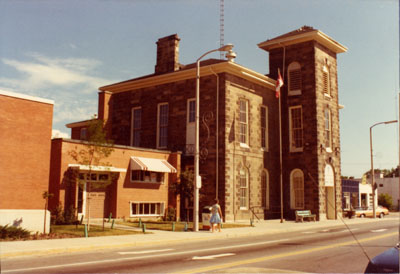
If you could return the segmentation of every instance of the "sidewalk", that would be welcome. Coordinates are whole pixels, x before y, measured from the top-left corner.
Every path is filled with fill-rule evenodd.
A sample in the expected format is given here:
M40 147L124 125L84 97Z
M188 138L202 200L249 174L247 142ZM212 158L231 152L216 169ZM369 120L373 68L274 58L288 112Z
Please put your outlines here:
M374 222L399 222L399 213L392 213L383 219L364 218L336 220L331 220L312 222L296 223L293 221L286 221L280 224L280 220L266 220L255 222L253 227L236 228L222 229L222 232L218 232L212 233L208 231L190 232L177 232L154 230L146 230L152 234L139 234L116 236L111 236L80 238L57 239L49 240L14 241L6 242L0 242L0 259L17 257L22 256L41 256L49 254L69 253L114 248L119 248L137 246L148 246L173 243L180 243L194 241L200 241L214 239L235 238L239 237L254 236L286 232L305 231L311 229L342 227L346 230L346 225Z

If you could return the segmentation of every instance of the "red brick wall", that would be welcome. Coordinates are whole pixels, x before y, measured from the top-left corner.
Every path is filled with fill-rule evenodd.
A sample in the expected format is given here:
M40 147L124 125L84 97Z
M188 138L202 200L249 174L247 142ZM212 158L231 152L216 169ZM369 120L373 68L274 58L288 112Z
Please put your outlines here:
M112 167L125 169L127 172L120 172L118 177L107 190L107 197L111 197L108 205L108 209L112 214L113 218L130 218L130 202L164 202L167 209L168 203L168 186L176 176L173 174L166 175L164 184L156 184L134 183L130 182L130 160L131 156L135 156L170 160L169 162L178 169L177 163L181 162L179 161L180 155L171 154L168 152L164 152L153 150L135 149L127 147L117 146L108 158L104 159L104 162L108 162ZM65 209L68 205L68 184L67 176L68 164L76 164L76 162L68 153L74 150L78 151L82 149L84 145L78 141L57 139L53 140L52 165L60 165L60 169L52 172L50 183L50 188L57 192L54 199L51 204L53 207L60 203Z
M0 209L40 209L44 208L45 203L42 197L43 192L48 190L49 170L53 107L52 103L48 103L8 96L0 94L0 201Z

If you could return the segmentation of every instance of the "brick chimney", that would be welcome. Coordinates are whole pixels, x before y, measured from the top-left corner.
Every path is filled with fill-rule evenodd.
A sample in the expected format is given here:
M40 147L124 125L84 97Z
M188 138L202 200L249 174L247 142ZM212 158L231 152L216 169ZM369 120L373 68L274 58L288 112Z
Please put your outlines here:
M159 74L171 72L179 70L179 43L180 39L177 34L176 34L161 38L157 42L157 62L155 68L155 74Z

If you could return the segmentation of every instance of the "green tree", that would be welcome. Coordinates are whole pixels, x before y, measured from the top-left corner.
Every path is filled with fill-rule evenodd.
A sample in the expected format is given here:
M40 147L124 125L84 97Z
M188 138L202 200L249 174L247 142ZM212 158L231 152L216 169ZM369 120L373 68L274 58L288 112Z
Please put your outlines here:
M74 149L68 152L71 157L78 163L82 165L88 166L88 178L91 178L93 166L106 166L110 167L112 165L108 162L104 162L111 154L114 151L113 146L113 142L107 138L106 133L104 129L104 124L103 120L97 119L94 117L90 122L87 131L87 141L83 142L83 148L79 148L76 145ZM106 182L97 182L95 183L91 181L88 182L84 179L79 180L79 187L83 187L83 184L86 183L86 191L88 195L87 202L86 202L88 217L87 215L88 225L88 232L90 229L90 194L92 190L105 187L112 182L104 183Z
M389 195L385 193L383 193L378 196L378 204L387 208L390 210L391 209L393 204L392 197Z

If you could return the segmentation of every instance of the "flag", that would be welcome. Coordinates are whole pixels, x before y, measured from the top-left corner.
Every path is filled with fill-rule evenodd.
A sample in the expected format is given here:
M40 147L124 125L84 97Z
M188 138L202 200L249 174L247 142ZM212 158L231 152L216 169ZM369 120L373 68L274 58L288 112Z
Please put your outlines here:
M284 83L282 77L280 73L280 69L278 67L278 79L276 81L276 98L279 98L280 96L280 89L283 85Z

